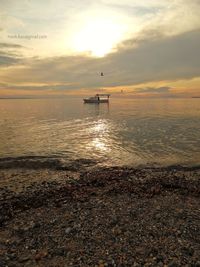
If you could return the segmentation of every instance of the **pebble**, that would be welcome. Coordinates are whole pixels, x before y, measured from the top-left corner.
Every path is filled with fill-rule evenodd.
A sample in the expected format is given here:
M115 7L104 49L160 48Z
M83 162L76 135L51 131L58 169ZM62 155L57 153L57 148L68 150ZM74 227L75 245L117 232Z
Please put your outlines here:
M179 267L179 264L177 262L173 261L171 261L168 265L168 267Z
M199 220L199 197L193 197L194 192L198 192L198 183L192 182L187 184L181 177L180 181L169 177L163 180L158 179L156 172L144 171L139 179L140 174L135 174L135 178L127 180L128 174L113 169L113 171L103 170L95 174L91 171L87 178L83 173L84 184L79 181L69 187L65 184L64 189L58 184L46 183L34 185L21 196L14 198L13 193L9 193L9 199L2 198L2 203L6 205L10 210L2 206L0 215L6 223L0 230L4 237L2 255L0 255L0 266L10 266L14 263L16 267L59 266L96 266L101 267L128 266L143 267L141 266L176 267L180 266L181 261L185 266L200 267L198 245L196 241ZM152 197L149 193L149 188L160 182L165 190ZM55 204L58 199L63 209L58 209ZM97 195L90 195L94 190ZM182 186L186 188L183 195ZM8 252L4 254L4 248ZM5 265L1 258L5 259Z
M69 227L65 229L65 234L69 234L72 230L72 229L73 228Z
M29 256L26 256L19 258L19 262L22 263L23 263L30 260L30 257Z

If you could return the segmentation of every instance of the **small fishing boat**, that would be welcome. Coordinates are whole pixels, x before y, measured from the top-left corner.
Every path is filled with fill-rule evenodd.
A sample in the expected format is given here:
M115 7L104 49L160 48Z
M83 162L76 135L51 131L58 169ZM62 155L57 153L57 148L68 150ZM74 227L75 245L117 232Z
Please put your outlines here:
M110 94L97 94L93 97L90 97L82 100L84 100L84 103L97 103L95 104L104 103L109 103L109 100Z

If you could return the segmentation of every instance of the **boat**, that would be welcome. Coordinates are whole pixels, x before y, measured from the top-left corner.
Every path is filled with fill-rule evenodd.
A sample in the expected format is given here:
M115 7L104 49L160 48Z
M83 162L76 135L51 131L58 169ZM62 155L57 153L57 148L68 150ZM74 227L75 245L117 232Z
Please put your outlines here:
M95 104L104 103L109 103L109 100L110 94L97 94L93 97L90 97L82 100L84 100L84 103L97 103Z

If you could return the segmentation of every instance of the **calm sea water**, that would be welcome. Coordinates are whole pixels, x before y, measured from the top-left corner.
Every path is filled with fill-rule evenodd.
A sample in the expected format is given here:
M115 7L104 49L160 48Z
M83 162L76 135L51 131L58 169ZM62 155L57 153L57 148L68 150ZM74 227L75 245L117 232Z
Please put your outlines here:
M117 165L131 165L150 164L169 165L173 164L194 165L200 163L200 99L127 99L111 98L110 104L83 104L82 98L66 98L64 99L18 99L0 100L0 157L40 156L66 159L75 159L84 158L96 160L102 164Z

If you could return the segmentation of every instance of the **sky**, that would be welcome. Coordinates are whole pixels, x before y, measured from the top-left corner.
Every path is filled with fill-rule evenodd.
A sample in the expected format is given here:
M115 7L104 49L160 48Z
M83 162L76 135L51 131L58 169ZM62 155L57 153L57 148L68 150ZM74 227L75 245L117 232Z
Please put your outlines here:
M200 0L125 0L121 1L113 0L32 0L0 0L0 97L35 96L92 95L100 92L111 93L118 96L135 97L191 97L200 96ZM104 76L99 75L103 72Z

